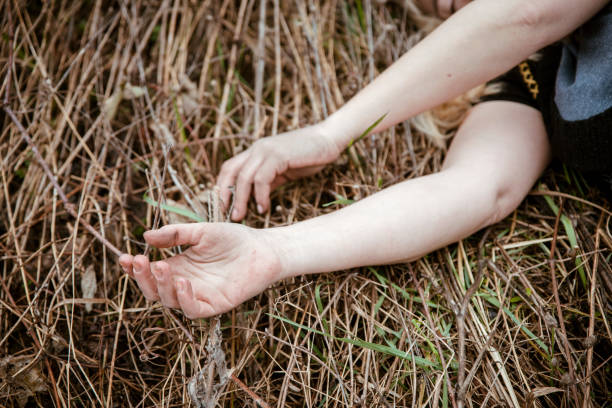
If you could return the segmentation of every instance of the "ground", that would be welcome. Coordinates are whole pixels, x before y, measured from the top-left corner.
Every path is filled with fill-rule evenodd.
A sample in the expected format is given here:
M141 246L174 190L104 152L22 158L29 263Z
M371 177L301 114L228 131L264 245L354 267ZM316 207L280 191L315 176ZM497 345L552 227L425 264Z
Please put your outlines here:
M1 180L0 221L0 406L194 406L187 383L205 367L200 378L216 387L216 395L200 384L194 393L201 402L229 406L341 406L611 406L611 356L612 222L610 202L589 179L554 163L515 212L493 227L409 264L363 268L283 281L219 319L220 331L214 331L215 319L190 321L179 312L146 302L135 283L121 271L111 247L100 242L87 227L121 251L134 253L143 249L142 232L157 225L215 212L210 190L223 160L242 150L260 137L314 123L339 107L437 23L417 16L402 2L358 0L318 2L242 1L24 2L0 1ZM397 182L439 170L445 149L475 92L373 137L363 138L318 176L289 184L273 192L272 212L258 216L253 204L245 223L256 228L283 225L326 213ZM153 258L169 255L152 251Z

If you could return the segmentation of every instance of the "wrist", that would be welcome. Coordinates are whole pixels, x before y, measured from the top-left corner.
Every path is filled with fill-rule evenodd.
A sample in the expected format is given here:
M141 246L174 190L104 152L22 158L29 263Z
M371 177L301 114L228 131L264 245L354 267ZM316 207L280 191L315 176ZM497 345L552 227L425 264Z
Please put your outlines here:
M277 227L257 230L260 235L261 240L274 252L279 262L280 266L276 279L277 281L300 275L304 269L301 265L303 264L302 259L302 248L296 244L296 240L288 227Z
M338 112L334 113L318 124L321 132L334 145L338 152L344 151L347 147L351 140L357 136L355 131L352 127L352 121L343 119L339 110Z

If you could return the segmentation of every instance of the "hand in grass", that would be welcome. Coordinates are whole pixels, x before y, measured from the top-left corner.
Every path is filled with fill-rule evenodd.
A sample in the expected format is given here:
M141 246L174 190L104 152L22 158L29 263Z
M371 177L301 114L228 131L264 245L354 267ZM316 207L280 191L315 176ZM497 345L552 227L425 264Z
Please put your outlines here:
M160 300L164 306L172 308L181 308L188 318L208 317L228 311L250 298L260 293L280 278L281 264L279 256L267 242L260 230L252 229L239 224L217 223L170 224L157 230L147 231L144 236L147 243L158 248L166 248L181 245L191 246L180 254L161 261L151 262L143 255L132 256L124 253L119 260L125 272L135 279L146 298L152 301Z
M243 219L246 214L248 200L252 190L257 204L258 212L262 213L268 210L270 204L269 197L271 191L287 181L311 175L317 172L325 165L335 160L340 155L340 150L326 131L323 123L255 141L250 148L225 162L222 167L218 179L218 185L221 191L221 198L227 207L231 197L230 185L235 187L235 193L233 210L231 216L232 220L237 221Z

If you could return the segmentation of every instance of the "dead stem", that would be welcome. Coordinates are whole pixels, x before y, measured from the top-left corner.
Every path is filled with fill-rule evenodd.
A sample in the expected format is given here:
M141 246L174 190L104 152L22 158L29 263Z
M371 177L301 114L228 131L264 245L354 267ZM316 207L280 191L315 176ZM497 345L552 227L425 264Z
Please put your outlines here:
M44 171L46 176L51 183L61 199L67 212L75 219L80 221L83 225L96 239L114 253L117 257L121 255L121 251L106 239L88 223L79 217L76 212L72 203L70 203L63 190L59 185L56 179L40 154L37 148L9 106L4 106L3 109L11 119L21 134L22 138L30 147L38 163L40 164Z
M565 326L564 317L561 308L561 304L556 276L556 264L555 253L558 236L559 223L561 218L563 205L563 200L562 200L555 220L550 252L549 266L553 292L560 331L560 336L566 361L568 365L569 385L573 395L575 406L579 405L578 395L576 388L576 380L573 360L569 348L567 333Z
M255 298L216 319L189 321L180 313L146 301L135 282L125 277L115 258L121 250L163 259L179 249L146 250L141 233L164 223L191 222L179 213L189 211L219 222L227 220L218 208L214 186L221 162L249 147L256 139L312 124L337 110L378 73L426 35L438 22L421 15L411 1L229 1L121 1L113 9L101 0L91 2L0 0L0 310L0 406L128 406L149 407L194 406L188 384L200 374L217 406L401 407L484 406L606 406L610 397L612 334L609 309L611 288L612 214L610 203L579 174L552 168L512 215L489 229L408 264L363 268L279 282ZM400 181L439 171L444 158L444 148L477 95L476 91L356 145L317 176L287 184L272 193L271 211L259 216L251 203L245 224L257 228L281 226L325 214L343 205L323 206L339 197L357 200ZM143 202L144 193L162 207Z

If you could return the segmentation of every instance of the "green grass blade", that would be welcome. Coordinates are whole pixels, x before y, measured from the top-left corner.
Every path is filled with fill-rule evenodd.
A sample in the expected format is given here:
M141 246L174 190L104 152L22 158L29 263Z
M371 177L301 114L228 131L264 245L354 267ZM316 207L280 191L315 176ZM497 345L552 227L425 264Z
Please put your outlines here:
M326 320L322 315L324 309L320 294L320 292L321 284L318 284L315 288L315 300L318 312L321 318L321 321L324 329L326 333L330 332L328 324Z
M514 323L518 325L521 330L543 350L547 355L549 352L548 348L544 342L526 327L524 325L512 311L505 307L503 307L503 310L506 314ZM476 295L482 297L486 300L491 304L499 308L501 306L499 302L495 297L483 293L479 293Z
M320 296L320 292L321 284L317 284L315 288L315 299L317 307L319 314L322 314L323 310L323 306L322 301Z
M412 361L417 365L421 367L428 368L441 369L440 365L421 357L414 356L408 352L389 346L368 342L363 340L344 337L337 337L312 328L293 321L287 318L278 315L268 314L268 316L279 320L295 327L339 341L354 345L374 351L400 358L405 360Z
M180 134L180 139L182 143L187 143L187 136L182 118L179 112L177 103L175 99L173 99L173 107L177 124L179 128ZM186 160L189 168L193 168L192 164L192 160L189 147L185 147L184 150Z
M379 298L376 303L374 309L374 315L376 316L381 307L383 303L386 298L386 296L383 292Z
M414 301L415 302L423 304L423 300L418 296L411 295L410 293L398 285L392 282L388 281L388 279L379 274L374 268L368 266L368 270L374 274L383 286L387 287L388 282L390 283L391 287L400 293L405 299ZM444 307L431 301L427 301L427 305L430 307L442 310L447 310Z
M362 30L364 33L366 30L366 20L364 11L363 6L361 2L361 0L356 0L356 5L359 22Z
M570 219L566 215L562 214L560 220L562 224L567 236L570 243L571 248L578 250L579 246L578 245L577 236L574 228ZM581 255L577 253L576 257L575 262L581 282L584 288L588 288L587 278L582 264L583 264ZM549 196L544 195L544 198L551 209L557 216L560 210L555 204L552 198Z
M334 205L349 205L355 202L354 201L354 200L343 198L339 199L334 201L323 204L322 203L322 207L328 207Z
M349 142L348 147L350 147L355 143L359 141L368 135L382 120L386 117L388 113L385 113L379 118L362 133L358 138L354 139Z
M159 207L164 210L175 213L195 221L198 222L205 222L206 219L189 210L161 203L160 202ZM158 207L158 203L145 194L142 199L148 204L154 207Z
M173 99L172 102L176 120L179 128L180 134L181 142L186 142L187 138L184 126L181 116L178 109L178 106L175 99Z

